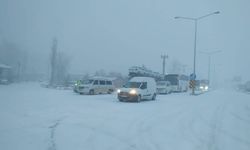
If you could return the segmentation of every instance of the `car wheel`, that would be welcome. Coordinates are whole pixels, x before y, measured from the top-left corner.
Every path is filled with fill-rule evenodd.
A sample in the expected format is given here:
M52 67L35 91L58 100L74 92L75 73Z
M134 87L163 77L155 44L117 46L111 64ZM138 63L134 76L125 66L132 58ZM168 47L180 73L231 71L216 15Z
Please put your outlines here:
M141 95L140 95L137 97L137 101L138 103L141 102Z
M168 94L168 91L166 89L164 94Z
M113 90L111 89L109 89L108 92L108 94L112 94Z
M167 89L165 93L168 94L169 94L169 91Z
M152 100L156 100L156 94L154 92L152 99Z
M94 90L90 90L89 93L90 95L94 95Z

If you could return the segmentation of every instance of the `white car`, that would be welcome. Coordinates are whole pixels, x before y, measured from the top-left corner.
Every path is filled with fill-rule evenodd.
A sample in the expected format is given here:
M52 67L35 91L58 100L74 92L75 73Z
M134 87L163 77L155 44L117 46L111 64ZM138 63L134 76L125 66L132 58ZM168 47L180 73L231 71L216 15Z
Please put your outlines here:
M88 94L92 95L97 94L111 94L114 90L114 86L112 80L107 78L101 77L94 77L87 80L83 80L79 86L78 84L76 91L81 94Z
M172 91L172 87L170 82L168 81L158 81L157 84L157 94L170 94Z
M117 90L118 96L119 101L135 101L139 102L142 100L155 100L156 98L156 83L154 79L155 78L145 77L134 77L122 88Z

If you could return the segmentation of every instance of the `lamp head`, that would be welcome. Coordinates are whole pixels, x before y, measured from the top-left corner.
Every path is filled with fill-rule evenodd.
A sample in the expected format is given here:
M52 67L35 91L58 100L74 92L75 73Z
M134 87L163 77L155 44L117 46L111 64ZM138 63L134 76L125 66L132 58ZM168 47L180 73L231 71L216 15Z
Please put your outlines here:
M214 12L214 14L221 14L219 13L221 12L218 11Z

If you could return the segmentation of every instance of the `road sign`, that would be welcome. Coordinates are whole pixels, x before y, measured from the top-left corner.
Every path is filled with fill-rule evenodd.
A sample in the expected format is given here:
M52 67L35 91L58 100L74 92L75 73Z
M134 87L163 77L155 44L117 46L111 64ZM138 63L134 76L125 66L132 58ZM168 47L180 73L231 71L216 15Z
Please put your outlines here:
M196 74L192 73L191 75L190 73L190 80L195 80L196 78Z
M195 88L195 83L196 85L195 80L190 80L189 85L190 88L193 89Z

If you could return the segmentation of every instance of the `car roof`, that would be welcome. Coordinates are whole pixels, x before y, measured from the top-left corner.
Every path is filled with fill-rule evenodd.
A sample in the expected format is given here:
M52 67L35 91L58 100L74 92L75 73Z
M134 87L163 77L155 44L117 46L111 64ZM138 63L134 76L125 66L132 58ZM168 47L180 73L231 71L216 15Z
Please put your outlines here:
M134 77L129 81L136 82L142 82L155 81L154 78L148 77Z
M115 80L113 78L105 77L97 76L92 77L88 78L91 80L106 80L110 81Z

